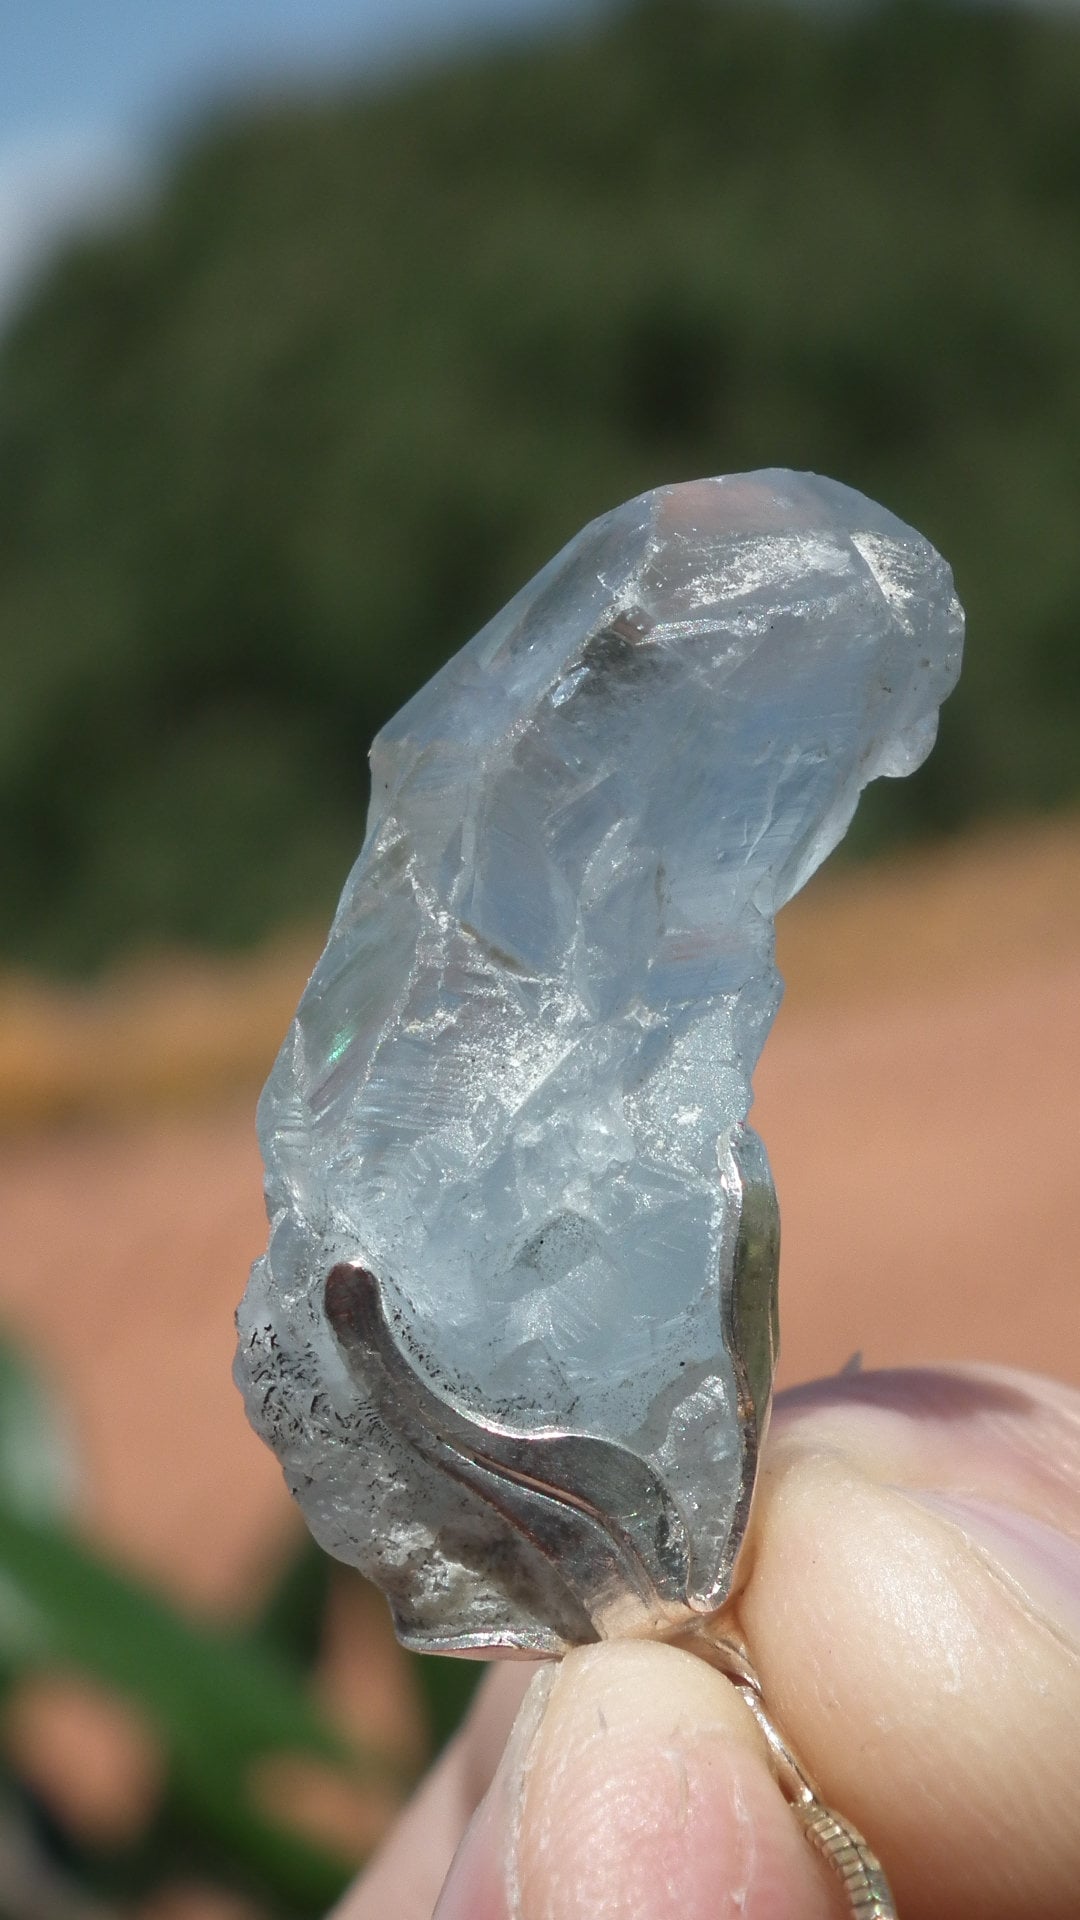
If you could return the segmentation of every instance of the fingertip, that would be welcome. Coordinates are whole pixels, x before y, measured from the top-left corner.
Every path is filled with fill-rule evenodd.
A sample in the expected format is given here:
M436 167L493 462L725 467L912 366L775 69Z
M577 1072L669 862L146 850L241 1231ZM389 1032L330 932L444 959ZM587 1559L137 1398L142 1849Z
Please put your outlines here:
M510 1893L505 1870L504 1808L497 1786L493 1785L476 1811L457 1850L435 1908L433 1920L510 1920Z
M621 1920L648 1913L650 1920L779 1920L780 1915L822 1920L835 1911L825 1871L810 1850L768 1767L760 1734L748 1710L728 1682L697 1656L669 1646L621 1643L583 1650L564 1660L522 1764L508 1862L511 1879L510 1910L525 1920Z
M959 1486L1009 1502L1064 1530L1080 1531L1080 1393L1062 1383L1017 1370L968 1365L875 1370L815 1381L778 1395L762 1479L767 1481L793 1452L837 1455L856 1465L861 1473L882 1483L946 1491Z
M1052 1554L1037 1523L1042 1558L1031 1566L1031 1527L1009 1526L981 1499L951 1497L907 1483L914 1473L968 1488L989 1472L1007 1481L1003 1449L1019 1446L1015 1488L1037 1494L1038 1478L1011 1423L1026 1420L1022 1409L1000 1401L991 1419L981 1390L945 1436L826 1420L814 1412L790 1426L769 1467L758 1512L753 1570L740 1602L741 1620L773 1711L829 1801L855 1822L881 1857L904 1912L999 1920L1038 1911L1045 1920L1074 1915L1080 1862L1074 1783L1080 1762L1080 1664L1050 1599L1062 1582L1066 1541ZM928 1418L948 1423L945 1398ZM905 1395L890 1390L890 1419Z

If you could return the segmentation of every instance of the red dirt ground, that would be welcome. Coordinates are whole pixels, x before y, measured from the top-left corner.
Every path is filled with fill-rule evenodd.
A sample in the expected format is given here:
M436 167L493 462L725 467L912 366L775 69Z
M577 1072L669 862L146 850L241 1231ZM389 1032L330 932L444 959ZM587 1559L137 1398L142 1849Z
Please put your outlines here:
M759 1071L755 1122L770 1148L784 1219L782 1381L839 1368L857 1348L868 1366L972 1357L1046 1370L1080 1382L1080 1172L1080 824L1072 820L948 847L931 856L816 882L781 921L781 956L790 991ZM303 941L281 954L231 966L135 971L95 995L57 997L21 982L0 995L0 1095L22 1127L0 1143L0 1314L7 1329L37 1354L71 1410L85 1472L84 1517L99 1540L191 1603L227 1612L248 1604L297 1526L273 1461L247 1429L230 1377L233 1308L263 1236L260 1172L252 1128L252 1091L275 1046L314 946ZM402 1694L366 1669L364 1718L372 1732L400 1724ZM35 1079L35 1048L43 1032L54 1036Z

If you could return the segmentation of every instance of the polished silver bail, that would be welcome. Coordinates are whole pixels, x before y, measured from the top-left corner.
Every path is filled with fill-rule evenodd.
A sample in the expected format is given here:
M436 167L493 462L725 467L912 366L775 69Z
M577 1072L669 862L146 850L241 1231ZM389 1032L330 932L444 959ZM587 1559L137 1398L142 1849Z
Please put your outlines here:
M703 1545L683 1504L675 1498L659 1463L631 1445L579 1431L513 1428L435 1391L404 1343L379 1278L361 1265L342 1261L324 1283L324 1311L367 1414L391 1434L421 1474L445 1491L446 1535L460 1557L472 1551L490 1597L483 1622L457 1620L450 1605L441 1616L420 1618L412 1608L412 1581L384 1579L400 1640L419 1651L558 1655L575 1645L613 1638L675 1638L728 1600L748 1523L760 1449L767 1424L777 1352L778 1209L764 1148L750 1129L741 1129L722 1177L728 1202L737 1212L727 1269L717 1279L718 1330L735 1380L734 1406L727 1408L736 1470L734 1501L725 1535Z

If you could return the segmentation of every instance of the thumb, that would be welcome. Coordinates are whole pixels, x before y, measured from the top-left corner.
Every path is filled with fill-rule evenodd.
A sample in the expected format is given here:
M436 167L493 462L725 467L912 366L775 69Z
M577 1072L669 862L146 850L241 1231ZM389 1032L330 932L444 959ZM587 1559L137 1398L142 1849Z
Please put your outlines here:
M502 1762L459 1850L436 1911L436 1920L661 1920L796 1920L832 1920L839 1907L827 1873L811 1851L771 1774L755 1721L731 1685L700 1657L670 1646L624 1641L580 1650L533 1680Z
M885 1866L907 1920L1075 1920L1080 1868L1080 1395L1046 1380L975 1369L853 1375L808 1386L780 1399L755 1498L753 1562L738 1614L772 1712L829 1803L859 1826ZM437 1911L442 1920L734 1920L813 1920L843 1911L838 1892L772 1781L750 1713L728 1683L697 1656L664 1645L612 1644L583 1650L534 1679L500 1765L458 1852ZM340 1920L394 1914L425 1920L462 1824L491 1776L526 1674L499 1662L470 1721L340 1911Z
M754 1567L740 1606L742 1624L771 1709L826 1798L860 1827L883 1862L906 1920L1075 1920L1080 1906L1080 1395L1050 1380L998 1370L968 1367L873 1373L812 1384L780 1399L758 1491Z
M739 1613L772 1710L831 1805L855 1821L882 1859L908 1920L1071 1920L1080 1878L1080 1836L1075 1783L1080 1773L1080 1397L1046 1380L962 1369L859 1376L817 1384L781 1401L756 1500L755 1560ZM724 1920L812 1920L843 1911L839 1894L773 1782L750 1714L729 1684L702 1661L673 1647L622 1643L582 1650L534 1681L506 1755L456 1860L436 1915L449 1920Z

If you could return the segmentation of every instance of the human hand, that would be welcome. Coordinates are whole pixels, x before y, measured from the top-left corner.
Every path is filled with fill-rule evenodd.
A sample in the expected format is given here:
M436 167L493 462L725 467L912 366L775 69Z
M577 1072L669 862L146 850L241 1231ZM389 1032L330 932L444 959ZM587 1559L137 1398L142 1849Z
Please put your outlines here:
M755 1496L748 1576L736 1613L772 1714L830 1805L854 1823L882 1859L904 1920L1073 1920L1080 1911L1080 1393L1046 1380L1002 1370L961 1368L842 1375L779 1398ZM846 1910L835 1879L807 1844L768 1767L762 1736L736 1690L700 1656L665 1645L622 1642L579 1650L554 1667L497 1664L468 1720L335 1920L430 1920L480 1920L837 1920ZM438 1889L468 1818L473 1817L439 1898Z

